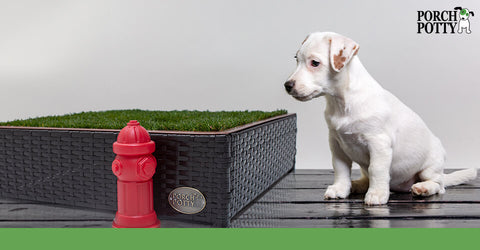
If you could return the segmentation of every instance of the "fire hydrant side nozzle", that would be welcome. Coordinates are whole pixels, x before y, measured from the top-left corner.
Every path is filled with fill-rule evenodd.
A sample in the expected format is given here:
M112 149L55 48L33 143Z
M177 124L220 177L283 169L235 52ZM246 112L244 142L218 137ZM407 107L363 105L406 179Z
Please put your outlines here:
M112 171L117 177L117 193L118 209L112 226L115 228L145 228L160 227L160 223L153 208L153 183L152 178L155 172L157 163L155 158L152 154L155 150L155 143L151 140L147 130L141 126L138 121L132 120L122 129L113 145L113 152L117 155L112 164Z

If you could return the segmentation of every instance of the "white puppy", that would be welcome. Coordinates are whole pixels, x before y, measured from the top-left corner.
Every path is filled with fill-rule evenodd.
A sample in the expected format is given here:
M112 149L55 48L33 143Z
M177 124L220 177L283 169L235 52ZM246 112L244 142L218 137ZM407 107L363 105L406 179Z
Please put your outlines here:
M313 98L325 95L327 102L325 117L329 130L329 141L335 175L333 184L328 187L325 193L325 199L346 198L351 192L366 193L365 203L371 205L384 204L388 202L390 191L410 191L414 194L426 196L445 192L444 187L459 184L476 178L476 169L461 170L450 174L443 174L443 166L445 158L445 151L439 139L433 135L419 116L388 91L382 88L365 69L357 56L359 45L351 39L335 33L324 32L310 34L304 41L297 53L297 68L284 85L287 92L299 101L307 101ZM350 181L352 161L358 163L361 167L362 177L358 180Z

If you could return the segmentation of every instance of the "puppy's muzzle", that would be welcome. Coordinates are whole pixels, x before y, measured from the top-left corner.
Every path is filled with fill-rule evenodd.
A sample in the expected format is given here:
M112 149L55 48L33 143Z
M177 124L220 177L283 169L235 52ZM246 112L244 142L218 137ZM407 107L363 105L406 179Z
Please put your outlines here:
M284 87L285 85L285 89L289 94L295 85L295 80L290 80L286 82L285 81Z

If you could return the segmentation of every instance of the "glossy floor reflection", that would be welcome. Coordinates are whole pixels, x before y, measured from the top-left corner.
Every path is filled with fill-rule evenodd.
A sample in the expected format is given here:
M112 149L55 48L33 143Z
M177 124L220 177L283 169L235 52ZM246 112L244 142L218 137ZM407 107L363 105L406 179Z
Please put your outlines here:
M380 206L364 206L363 201L364 195L353 195L343 200L323 200L323 193L333 179L333 172L328 170L298 170L286 177L232 222L232 227L298 227L302 228L315 227L340 228L395 228L400 227L419 228L468 227L480 227L480 178L470 183L447 189L446 194L427 197L416 197L408 193L392 193L388 204ZM359 172L354 172L356 176Z

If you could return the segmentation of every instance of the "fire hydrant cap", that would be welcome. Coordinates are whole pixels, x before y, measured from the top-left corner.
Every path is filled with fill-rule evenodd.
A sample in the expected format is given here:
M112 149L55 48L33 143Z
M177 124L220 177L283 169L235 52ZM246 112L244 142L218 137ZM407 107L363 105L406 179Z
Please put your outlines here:
M141 126L139 122L135 120L131 120L120 132L117 138L117 142L119 143L126 144L141 143L145 143L151 141L149 134L145 128Z
M127 125L127 126L122 129L118 135L117 140L113 145L113 149L114 153L127 155L148 154L154 152L155 148L155 143L152 141L148 132L145 128L141 126L139 122L135 120L131 120Z

